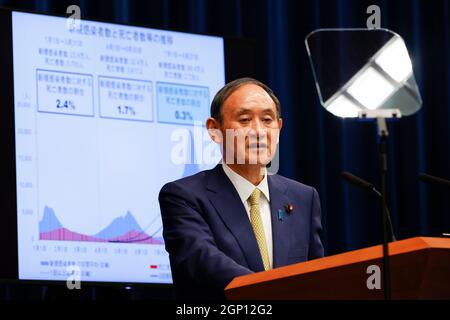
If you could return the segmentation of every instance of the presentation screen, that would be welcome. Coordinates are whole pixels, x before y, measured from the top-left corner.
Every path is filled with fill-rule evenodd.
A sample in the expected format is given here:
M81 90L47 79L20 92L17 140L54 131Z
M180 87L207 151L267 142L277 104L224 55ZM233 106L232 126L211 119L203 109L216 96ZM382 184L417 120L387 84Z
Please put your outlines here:
M22 280L50 280L65 281L70 278L96 282L152 283L172 284L169 260L164 244L158 194L163 184L212 167L220 158L220 153L211 146L204 126L212 98L225 81L224 38L84 20L76 21L60 17L20 12L11 12L15 141L15 159L18 278Z

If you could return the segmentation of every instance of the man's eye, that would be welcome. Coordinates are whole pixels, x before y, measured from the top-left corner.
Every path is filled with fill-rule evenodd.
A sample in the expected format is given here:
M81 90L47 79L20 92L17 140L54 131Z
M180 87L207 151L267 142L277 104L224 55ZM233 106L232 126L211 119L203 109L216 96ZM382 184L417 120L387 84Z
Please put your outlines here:
M242 118L238 121L245 123L250 121L250 119L248 118Z
M264 122L269 123L270 123L274 120L271 118L264 118Z

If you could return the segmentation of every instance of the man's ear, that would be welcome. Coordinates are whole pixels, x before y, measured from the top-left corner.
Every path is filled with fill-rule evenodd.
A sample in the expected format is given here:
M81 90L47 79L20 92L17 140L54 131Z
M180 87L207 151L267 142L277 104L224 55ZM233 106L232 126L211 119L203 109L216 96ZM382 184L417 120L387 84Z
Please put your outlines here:
M282 125L283 123L281 118L280 118L276 121L278 121L278 130L277 139L276 143L278 144L279 142L279 137L280 139Z
M218 121L215 118L209 117L206 122L206 127L210 136L213 141L219 144L221 144L223 141L222 133L220 129L220 125Z

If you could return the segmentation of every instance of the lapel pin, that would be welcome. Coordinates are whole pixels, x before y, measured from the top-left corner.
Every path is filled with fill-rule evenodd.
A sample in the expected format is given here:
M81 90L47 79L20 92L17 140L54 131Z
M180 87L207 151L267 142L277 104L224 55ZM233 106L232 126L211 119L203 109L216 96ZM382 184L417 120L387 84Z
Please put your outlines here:
M293 212L294 208L294 207L291 203L287 203L289 204L285 205L286 212L289 214Z
M283 220L286 214L285 210L281 209L279 209L278 212L278 218L280 221L284 221Z
M283 221L286 215L292 213L294 209L294 207L291 203L287 203L283 208L278 210L278 219L281 221Z

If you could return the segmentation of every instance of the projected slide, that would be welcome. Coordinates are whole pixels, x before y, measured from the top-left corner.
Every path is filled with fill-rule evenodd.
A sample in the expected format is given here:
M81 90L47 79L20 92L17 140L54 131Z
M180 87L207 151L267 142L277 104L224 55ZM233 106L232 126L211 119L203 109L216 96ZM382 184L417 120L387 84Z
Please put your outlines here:
M158 200L159 189L166 183L211 167L221 158L218 151L208 153L208 162L201 155L211 147L205 128L200 125L208 117L211 99L224 82L223 38L87 21L69 27L65 18L13 12L13 40L18 220L19 279L66 280L76 272L82 281L161 283L171 283L170 266L162 235L162 224ZM180 157L180 146L184 141L187 146Z

